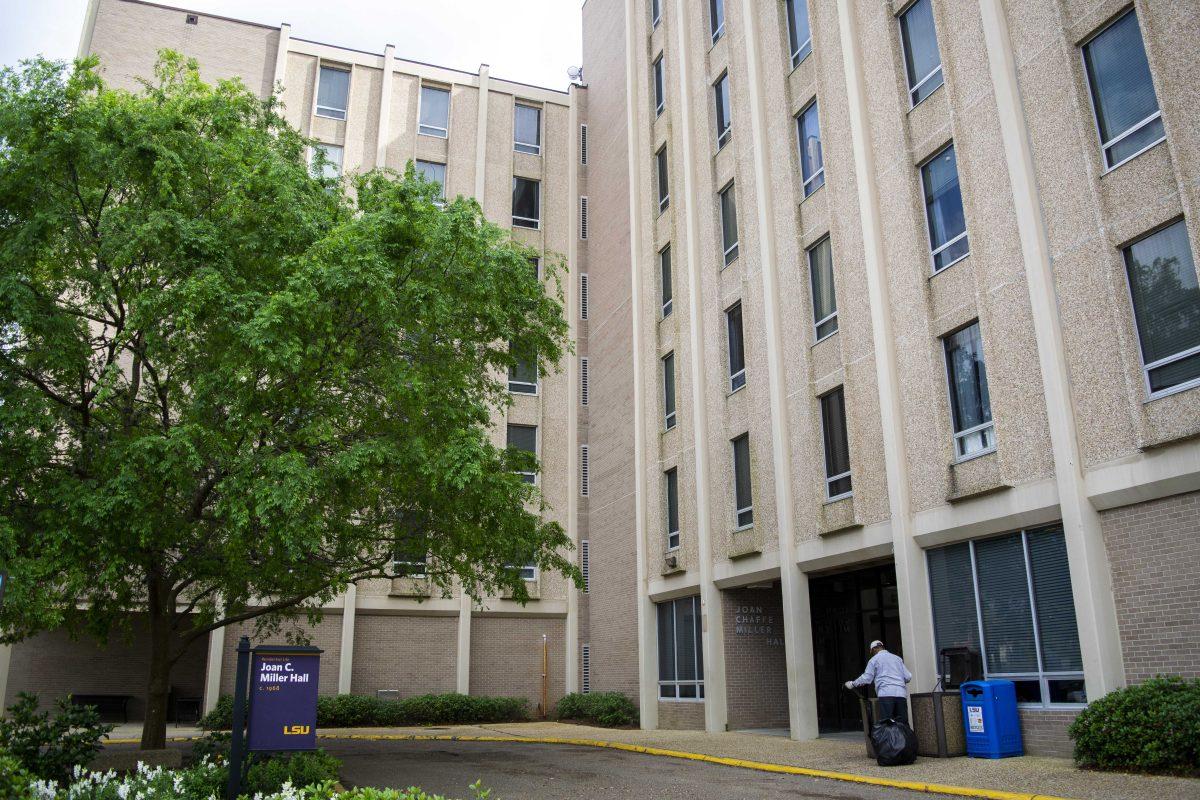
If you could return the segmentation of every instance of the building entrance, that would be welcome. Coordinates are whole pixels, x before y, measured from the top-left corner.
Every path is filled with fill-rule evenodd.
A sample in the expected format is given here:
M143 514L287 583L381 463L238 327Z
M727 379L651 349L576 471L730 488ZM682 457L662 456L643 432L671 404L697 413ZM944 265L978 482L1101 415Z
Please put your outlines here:
M819 729L822 733L860 730L862 725L858 701L842 687L845 682L861 675L869 656L868 645L874 639L882 640L891 652L902 655L895 568L891 562L853 571L811 578L809 582Z

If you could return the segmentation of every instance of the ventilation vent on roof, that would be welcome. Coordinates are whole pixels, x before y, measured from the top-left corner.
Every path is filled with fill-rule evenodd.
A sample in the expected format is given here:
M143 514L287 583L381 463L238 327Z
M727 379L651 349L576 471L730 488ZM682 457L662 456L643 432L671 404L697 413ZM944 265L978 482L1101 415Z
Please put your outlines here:
M581 692L585 694L590 693L591 689L591 674L590 644L583 644L581 647L581 669L582 673L581 686Z
M580 155L581 165L587 166L588 161L588 142L587 137L588 127L585 123L580 126Z
M580 378L581 382L580 389L580 404L586 406L589 402L589 359L585 357L580 359Z
M589 540L581 540L580 545L580 565L583 581L583 593L590 593L590 547Z
M198 25L198 15L194 14L186 14L186 24L191 25Z
M580 300L581 304L580 311L582 320L588 320L589 304L589 288L588 275L585 273L580 275L581 296Z
M580 237L583 241L588 239L588 197L580 197Z

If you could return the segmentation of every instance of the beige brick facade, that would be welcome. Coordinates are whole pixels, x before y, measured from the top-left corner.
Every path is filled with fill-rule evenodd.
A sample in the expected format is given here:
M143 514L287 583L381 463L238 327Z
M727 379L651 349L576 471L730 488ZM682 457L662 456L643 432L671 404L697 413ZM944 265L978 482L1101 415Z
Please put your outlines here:
M913 106L898 19L914 4L898 0L795 1L808 16L812 51L793 65L785 1L724 0L724 33L715 39L703 4L662 0L660 20L651 20L650 0L587 0L583 8L585 86L563 93L415 63L294 38L289 31L203 16L189 27L184 12L128 0L95 0L84 49L99 54L109 79L124 86L149 69L156 48L171 45L199 58L206 78L238 76L262 94L281 81L288 119L307 135L344 148L346 169L401 168L413 157L446 163L448 193L476 195L491 220L509 225L513 175L542 181L543 225L513 235L570 263L567 304L577 351L559 374L544 376L537 395L517 397L506 418L539 427L543 487L554 518L589 547L590 592L581 596L556 576L538 576L536 599L523 609L504 599L415 598L388 582L365 583L330 608L313 638L326 649L320 690L515 694L540 703L542 635L550 645L550 703L583 681L580 647L590 647L590 688L637 696L646 728L788 727L796 739L818 735L816 664L827 642L814 641L809 578L887 562L895 566L893 610L915 691L930 691L937 679L928 551L1048 524L1061 524L1082 668L1070 671L1091 698L1158 673L1200 675L1200 386L1149 393L1122 250L1141 236L1182 219L1193 259L1200 264L1200 16L1176 0L929 0L943 84ZM1081 47L1131 7L1137 15L1165 137L1111 170L1103 160ZM658 697L656 602L700 596L706 702L661 702ZM995 447L964 458L957 451L943 338L978 321ZM934 273L921 166L953 143L969 250L959 261ZM853 491L829 500L820 397L842 388ZM1032 753L1069 754L1065 729L1083 703L1043 700L1020 710L1027 749ZM817 341L808 249L829 237L838 331ZM350 110L344 122L314 114L317 69L327 63L351 69ZM796 117L816 100L825 184L805 193ZM448 138L418 136L419 90L424 82L452 91ZM513 107L517 99L543 108L542 157L513 153ZM753 524L737 524L731 438L748 433ZM725 309L742 304L746 385L731 391ZM718 193L731 185L737 208L738 254L726 263ZM665 469L678 473L679 548L667 552ZM728 144L718 144L714 83L727 75L732 119ZM662 356L674 354L676 426L665 429ZM771 618L772 635L738 632L738 608ZM670 246L672 313L663 315L660 253ZM16 649L8 689L31 680L28 655ZM656 153L665 152L670 204L659 205ZM229 686L235 631L224 634L221 684ZM664 87L662 114L655 109L652 65L662 57ZM589 403L582 407L578 357L588 359ZM589 452L589 493L582 497L579 446ZM588 197L589 236L579 237L579 198Z
M144 712L150 650L146 625L143 618L134 616L127 632L115 631L104 646L85 636L73 641L64 631L44 633L13 646L8 672L7 687L3 698L5 708L13 703L18 692L29 692L38 695L42 708L49 708L54 701L70 694L107 694L132 696L128 708L131 719L140 719ZM182 656L172 673L171 686L175 697L200 698L204 687L207 638L202 638L192 644Z
M1110 511L1103 515L1105 542L1113 570L1113 586L1121 630L1126 676L1130 682L1139 682L1157 675L1178 675L1189 678L1200 678L1200 548L1200 493L1195 492Z

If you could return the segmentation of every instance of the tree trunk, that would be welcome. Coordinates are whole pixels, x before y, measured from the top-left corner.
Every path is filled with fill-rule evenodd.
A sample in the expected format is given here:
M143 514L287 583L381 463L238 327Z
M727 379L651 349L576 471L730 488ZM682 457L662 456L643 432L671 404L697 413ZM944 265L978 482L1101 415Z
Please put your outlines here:
M170 683L171 662L170 654L171 618L174 609L164 607L155 582L151 582L149 609L149 618L151 653L146 696L146 710L140 746L143 750L166 748L166 723Z

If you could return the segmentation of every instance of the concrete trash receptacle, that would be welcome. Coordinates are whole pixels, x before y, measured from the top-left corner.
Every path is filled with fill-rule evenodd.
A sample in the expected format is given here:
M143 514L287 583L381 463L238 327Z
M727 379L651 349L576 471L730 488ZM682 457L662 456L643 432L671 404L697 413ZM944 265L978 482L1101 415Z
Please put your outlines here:
M962 706L959 692L936 691L928 693L915 693L910 696L914 730L918 739L918 755L941 758L966 755L966 742L962 720Z

